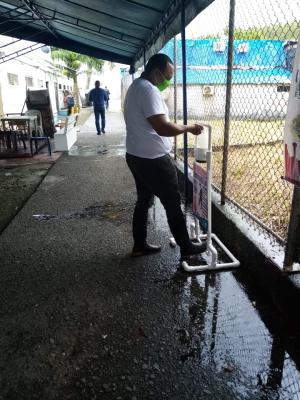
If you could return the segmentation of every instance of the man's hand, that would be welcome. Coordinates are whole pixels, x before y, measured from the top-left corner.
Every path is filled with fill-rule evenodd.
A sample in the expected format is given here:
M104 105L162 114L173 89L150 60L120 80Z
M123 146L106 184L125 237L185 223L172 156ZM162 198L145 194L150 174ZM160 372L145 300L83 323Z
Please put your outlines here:
M159 136L168 137L173 137L183 133L191 132L193 135L197 135L201 134L201 133L204 128L201 124L185 125L180 125L167 121L165 114L159 114L146 118L152 127L157 133Z
M202 133L202 132L204 128L202 125L198 124L194 124L189 127L189 132L196 136L197 136Z

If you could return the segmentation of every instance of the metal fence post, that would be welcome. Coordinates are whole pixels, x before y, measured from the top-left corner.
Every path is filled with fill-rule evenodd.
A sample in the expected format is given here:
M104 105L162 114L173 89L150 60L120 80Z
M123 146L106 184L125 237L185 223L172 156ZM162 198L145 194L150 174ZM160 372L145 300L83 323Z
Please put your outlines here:
M222 172L221 200L221 204L224 205L225 203L227 172L229 140L230 116L231 86L232 88L232 72L233 58L234 36L234 29L235 7L235 0L230 0L229 25L229 31L228 52L227 75L226 95L225 116L224 141L223 159Z
M300 187L294 186L293 198L292 203L288 232L287 240L287 244L284 261L284 269L288 270L292 268L293 263L300 263Z
M175 35L174 40L174 123L177 123L177 40ZM176 161L177 157L177 136L175 136L175 143L174 154L175 152L174 158Z
M182 80L183 92L183 124L187 126L187 103L186 80L186 54L185 31L185 0L182 0L181 7L181 28L182 50L182 76L183 82ZM187 139L187 133L184 133L184 181L185 197L188 198L188 162Z

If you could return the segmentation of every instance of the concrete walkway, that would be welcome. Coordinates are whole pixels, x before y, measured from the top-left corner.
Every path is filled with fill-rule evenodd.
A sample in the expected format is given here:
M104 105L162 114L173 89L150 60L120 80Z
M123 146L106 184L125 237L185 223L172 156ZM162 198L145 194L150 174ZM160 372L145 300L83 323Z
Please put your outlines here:
M131 221L135 198L134 182L125 162L125 129L122 113L107 112L106 135L96 136L93 114L81 129L76 146L59 158L36 191L0 237L0 327L0 399L14 400L51 399L167 399L171 400L226 399L297 399L299 395L300 369L299 341L289 321L279 314L242 271L190 275L179 270L179 249L169 247L170 234L163 209L158 200L150 211L149 242L162 244L162 253L153 256L138 258L130 258L132 244Z

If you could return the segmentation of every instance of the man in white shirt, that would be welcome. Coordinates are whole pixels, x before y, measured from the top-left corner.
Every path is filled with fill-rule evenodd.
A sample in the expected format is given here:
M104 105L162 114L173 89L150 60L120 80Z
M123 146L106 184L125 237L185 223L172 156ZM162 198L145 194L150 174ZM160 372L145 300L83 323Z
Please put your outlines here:
M170 85L174 70L173 61L164 54L156 54L149 60L141 77L133 81L127 92L124 105L124 115L127 133L126 142L127 151L126 160L135 180L137 191L137 200L133 216L133 234L134 244L132 252L132 256L138 256L155 253L161 250L160 246L151 245L147 243L147 231L148 211L153 203L154 194L158 197L165 208L170 228L173 235L181 250L181 257L185 258L195 254L200 254L206 250L206 243L194 243L190 240L181 208L180 194L178 187L178 181L176 168L169 155L172 148L173 137L188 132L198 136L204 128L200 125L178 125L170 122L167 107L160 92Z

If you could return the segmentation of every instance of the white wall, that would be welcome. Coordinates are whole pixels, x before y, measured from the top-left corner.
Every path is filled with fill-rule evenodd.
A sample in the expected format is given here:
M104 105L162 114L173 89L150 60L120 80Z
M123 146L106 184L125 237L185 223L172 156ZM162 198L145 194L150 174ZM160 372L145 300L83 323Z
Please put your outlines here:
M278 118L281 119L285 118L287 107L289 92L277 92L277 85L267 85L262 84L258 85L233 85L231 93L231 110L230 114L232 119L257 119L261 120ZM187 85L187 104L188 118L195 119L205 119L224 118L225 113L226 93L226 85L214 85L214 94L210 96L203 95L203 85ZM172 85L162 93L170 112L170 117L174 116L174 87ZM178 118L182 118L183 111L182 85L177 85L177 114Z
M54 115L56 118L57 110L55 96L54 83L61 84L62 89L58 89L59 95L59 109L64 108L63 99L63 85L68 86L73 88L73 79L69 80L62 75L60 71L56 69L50 55L42 52L40 48L27 54L0 64L0 115L4 115L8 113L20 113L27 110L26 105L23 107L26 96L26 85L25 76L33 77L33 86L29 88L34 90L41 89L38 85L38 80L42 81L44 90L46 87L46 82L49 82L49 91ZM18 50L23 49L35 43L24 41L20 41L15 44L10 43L16 39L8 37L0 36L0 46L9 44L0 50L5 51L5 55L11 54ZM13 74L18 76L18 85L10 85L8 78L8 73Z
M37 90L38 86L37 79L43 81L43 85L45 89L45 72L39 69L37 69L21 63L15 60L11 60L2 64L0 71L0 78L2 95L3 109L3 114L10 113L21 113L25 101L26 95L26 85L25 78L26 76L33 77L34 88ZM14 74L18 76L18 85L10 85L8 78L8 73ZM26 111L26 105L24 109Z

